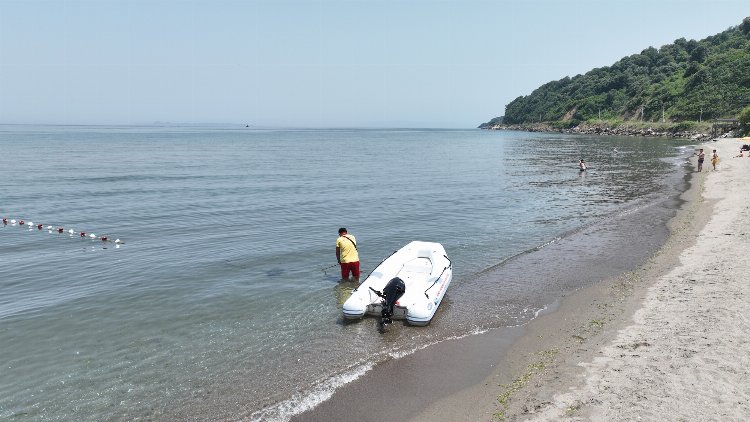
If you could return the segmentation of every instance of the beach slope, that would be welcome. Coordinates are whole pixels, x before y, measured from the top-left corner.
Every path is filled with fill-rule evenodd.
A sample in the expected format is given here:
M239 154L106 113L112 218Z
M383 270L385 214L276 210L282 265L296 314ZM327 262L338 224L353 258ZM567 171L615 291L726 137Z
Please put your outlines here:
M567 391L559 391L548 405L529 415L530 420L745 420L750 418L750 282L747 257L750 249L750 158L732 158L738 148L737 140L727 139L706 145L708 151L715 148L724 156L716 171L705 171L700 175L703 186L701 197L712 205L713 212L693 244L682 251L677 267L650 283L641 307L634 314L630 324L620 330L612 341L598 350L592 360L578 363L584 369L577 379L572 379Z
M737 139L724 139L702 146L708 151L717 149L721 159L715 172L707 159L703 172L694 174L681 211L672 223L672 234L662 249L642 267L620 277L580 291L565 299L557 311L534 320L527 327L527 331L483 383L447 397L425 409L414 421L441 420L570 421L607 420L749 420L750 415L750 263L747 259L750 247L750 157L736 157L740 144Z

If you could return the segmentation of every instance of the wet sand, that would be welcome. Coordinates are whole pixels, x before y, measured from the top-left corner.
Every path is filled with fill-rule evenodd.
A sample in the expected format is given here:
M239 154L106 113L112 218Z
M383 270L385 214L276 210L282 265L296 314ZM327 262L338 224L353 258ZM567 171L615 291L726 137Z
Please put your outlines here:
M692 186L682 197L686 202L671 223L672 234L657 254L644 265L619 277L579 291L564 299L558 311L537 318L525 327L525 334L517 340L483 381L431 404L411 421L568 420L747 420L750 416L750 316L750 290L745 259L750 246L750 199L745 186L750 177L750 158L733 158L739 147L738 140L724 139L704 145L709 150L716 149L722 158L715 173L707 158L704 172L694 174Z
M402 358L379 363L373 371L338 390L333 398L313 409L291 419L292 421L323 422L346 420L369 421L405 421L418 416L427 404L437 402L450 392L468 388L482 382L514 342L525 331L520 327L502 330L501 336L494 332L469 336L461 339L445 341ZM490 402L492 397L485 397Z

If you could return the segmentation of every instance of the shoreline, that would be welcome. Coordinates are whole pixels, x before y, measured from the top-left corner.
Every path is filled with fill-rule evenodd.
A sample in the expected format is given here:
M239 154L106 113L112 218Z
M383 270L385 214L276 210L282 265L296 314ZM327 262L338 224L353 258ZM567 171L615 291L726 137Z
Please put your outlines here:
M739 189L732 189L750 177L750 161L732 157L739 147L738 140L728 138L703 146L718 151L722 158L717 172L694 173L689 188L682 196L684 202L670 224L671 233L666 242L648 262L633 271L580 290L563 299L558 310L530 321L525 331L482 382L433 403L411 420L417 422L440 420L488 421L545 420L660 420L666 410L677 419L721 419L740 420L750 416L750 389L746 382L750 360L742 350L750 350L750 322L741 315L750 305L743 280L742 251L750 242L750 231L745 235L744 227L750 225L750 199ZM731 339L720 339L721 333L732 333ZM712 315L715 309L721 309L720 315Z
M480 125L479 129L488 130L513 131L536 132L557 133L579 135L614 136L633 137L660 137L690 139L699 142L707 142L715 138L704 128L690 127L680 128L676 127L672 124L653 122L624 123L620 125L612 126L608 124L596 123L584 123L571 127L556 127L551 123L538 123L484 126ZM716 138L727 138L732 136L733 132L719 134Z
M557 354L552 347L527 355L530 345L520 346L528 339L536 339L531 322L512 328L495 328L481 334L443 341L404 357L379 363L365 375L337 389L333 396L314 407L292 417L291 421L317 421L336 420L342 417L364 420L498 420L498 396L505 393L498 386L502 384L512 385L515 392L520 386L516 378L531 378L529 367L549 366ZM579 248L588 248L588 252L572 260L557 261L561 266L546 266L536 277L552 277L559 280L576 279L591 287L576 290L550 304L542 314L554 319L561 315L574 314L576 309L599 309L585 301L592 297L604 299L610 290L609 283L617 281L606 277L615 277L646 262L669 238L668 224L685 204L684 200L677 201L677 196L665 196L661 204L647 207L635 213L627 212L617 218L617 223L603 231L607 235L595 234L604 226L592 226L593 231L584 230L546 250L546 256L556 251L566 254ZM595 324L577 334L580 338L591 337L591 331L599 332L601 327ZM528 255L526 265L537 265L540 256ZM660 219L658 208L668 209L671 217ZM648 235L636 238L629 233L646 230ZM592 312L587 322L605 320ZM653 226L648 223L652 217L659 218L659 223ZM503 277L501 271L487 277ZM690 187L688 175L681 180ZM575 305L569 305L570 301L582 297ZM524 265L523 259L513 265ZM580 292L595 292L582 296ZM569 324L576 322L566 317ZM554 340L553 332L547 338ZM571 325L570 330L579 328Z

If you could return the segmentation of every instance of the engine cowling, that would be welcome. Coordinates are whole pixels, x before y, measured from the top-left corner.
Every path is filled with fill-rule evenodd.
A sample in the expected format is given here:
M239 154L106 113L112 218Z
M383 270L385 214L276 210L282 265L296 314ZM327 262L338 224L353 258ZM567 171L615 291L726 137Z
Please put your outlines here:
M392 317L395 304L405 291L405 282L397 276L389 281L383 290L384 304L382 311L382 320L381 322L383 325L392 323Z

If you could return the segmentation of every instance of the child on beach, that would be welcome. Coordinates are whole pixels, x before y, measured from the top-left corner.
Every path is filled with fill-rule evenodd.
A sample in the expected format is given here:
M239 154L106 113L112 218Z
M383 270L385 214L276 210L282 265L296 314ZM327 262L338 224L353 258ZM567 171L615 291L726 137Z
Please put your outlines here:
M719 157L716 149L714 149L712 155L711 161L713 169L714 172L716 170L716 166L719 161Z

